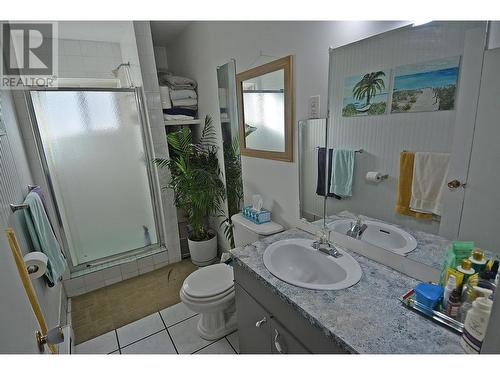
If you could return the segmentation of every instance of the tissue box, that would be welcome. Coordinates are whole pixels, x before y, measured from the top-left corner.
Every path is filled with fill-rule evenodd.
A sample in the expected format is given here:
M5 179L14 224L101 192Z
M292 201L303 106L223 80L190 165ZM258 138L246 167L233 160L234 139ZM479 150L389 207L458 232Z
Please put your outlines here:
M243 216L249 220L257 224L261 224L263 223L270 222L271 220L271 212L265 209L262 209L259 211L253 209L252 206L247 206L249 207L245 207L242 211Z

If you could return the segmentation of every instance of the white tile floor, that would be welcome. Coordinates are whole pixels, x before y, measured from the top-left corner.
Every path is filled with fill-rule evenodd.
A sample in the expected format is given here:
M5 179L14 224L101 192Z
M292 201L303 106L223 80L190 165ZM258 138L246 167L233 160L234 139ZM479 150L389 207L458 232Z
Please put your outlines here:
M238 332L236 331L216 341L208 341L203 339L198 335L196 327L199 319L199 315L191 311L182 302L175 305L131 323L127 325L80 344L75 347L76 354L235 354L239 352Z

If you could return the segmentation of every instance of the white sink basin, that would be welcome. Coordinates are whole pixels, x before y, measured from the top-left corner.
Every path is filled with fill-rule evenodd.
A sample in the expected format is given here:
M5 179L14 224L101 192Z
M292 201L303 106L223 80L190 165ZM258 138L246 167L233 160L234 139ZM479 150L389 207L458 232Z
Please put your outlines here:
M360 240L401 255L405 255L413 250L417 247L417 241L412 235L401 229L392 225L380 222L368 220L362 222L367 225L367 228L361 236ZM327 225L335 232L346 234L351 227L351 223L356 220L350 219L342 219L331 222Z
M328 290L337 290L347 288L355 284L360 280L362 273L360 266L354 258L340 249L338 251L343 255L337 258L323 253L317 250L312 247L314 240L298 239L288 239L275 242L268 247L265 252L263 257L265 267L276 277L290 284L309 289Z

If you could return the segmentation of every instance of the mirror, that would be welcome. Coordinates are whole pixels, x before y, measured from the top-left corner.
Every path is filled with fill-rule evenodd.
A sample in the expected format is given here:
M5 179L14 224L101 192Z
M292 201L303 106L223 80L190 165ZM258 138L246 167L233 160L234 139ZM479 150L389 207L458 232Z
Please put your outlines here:
M500 111L493 98L497 97L500 80L493 67L500 63L500 49L485 51L486 22L433 22L417 27L406 27L330 50L329 95L329 112L326 149L330 155L321 172L330 183L324 217L329 229L343 240L352 237L364 244L359 248L381 250L390 265L398 265L406 271L418 265L438 275L442 265L444 252L451 240L471 240L490 257L499 258L497 231L500 202L496 188L500 182L495 171L500 160L500 152L496 143L500 136L497 121ZM310 146L321 147L321 142L311 143L311 127L301 124L299 134L299 152L301 184L301 216L313 221L318 217L324 197L316 192L317 186L310 183L318 164L318 156L312 157ZM319 218L315 223L319 226L324 222ZM362 220L355 226L358 216Z
M486 26L485 22L434 22L418 27L408 27L334 49L330 53L329 110L330 114L327 148L333 150L332 162L331 187L326 212L328 227L334 231L387 250L391 256L403 257L440 269L450 239L474 240L478 246L487 246L488 242L483 236L465 235L461 226L466 188L461 185L467 181L467 171L473 147L474 119L471 115L476 109L485 42ZM356 225L358 216L362 220Z
M226 186L226 193L227 211L228 215L225 219L226 225L224 232L231 248L235 247L231 218L235 214L240 212L243 197L242 173L239 146L239 138L237 102L236 89L236 65L234 60L217 68L218 93L221 128L223 146L222 150L224 155L224 171Z
M327 159L326 146L327 132L327 119L311 119L299 121L299 135L298 139L299 155L299 173L300 211L301 219L310 222L317 222L323 218L326 202L327 182L326 178L327 170Z
M239 129L241 155L285 161L293 161L293 133L292 129L293 117L293 99L292 56L288 56L264 65L248 70L237 75L238 104L239 112Z

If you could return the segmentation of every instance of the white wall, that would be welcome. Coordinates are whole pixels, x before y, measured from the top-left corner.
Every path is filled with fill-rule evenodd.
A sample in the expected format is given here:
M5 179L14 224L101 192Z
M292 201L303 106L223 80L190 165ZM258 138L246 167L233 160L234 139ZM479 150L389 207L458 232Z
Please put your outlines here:
M331 119L328 144L330 148L352 148L365 150L364 154L357 154L353 187L353 196L348 199L339 200L329 199L328 207L331 214L346 210L432 233L439 233L439 221L417 219L395 213L399 168L399 155L402 150L440 152L451 152L458 102L455 100L455 109L447 111L408 113L389 113L374 116L342 117L344 83L346 78L355 75L378 70L389 71L388 83L388 104L390 108L391 70L399 66L449 57L460 56L464 58L466 34L469 30L484 28L484 24L476 22L451 22L425 25L419 28L410 28L343 47L332 52L332 89ZM366 182L364 177L368 171L376 171L389 175L389 179L376 184ZM467 95L467 87L460 85L460 79L456 96ZM466 73L462 65L460 78Z
M213 22L192 22L167 48L170 71L198 80L199 110L201 115L210 114L218 123L219 117L216 67L225 63L231 58L236 58L237 73L268 62L273 58L261 58L252 66L248 66L254 61L261 51L265 54L281 57L294 54L295 106L295 121L307 118L309 96L320 94L321 100L322 116L325 116L326 109L328 78L328 48L342 45L407 24L409 22L344 22L338 21L316 22ZM253 194L258 193L264 197L264 206L273 210L273 219L287 226L296 226L299 222L299 188L297 158L297 126L294 126L294 162L290 163L242 156L242 161L245 202L249 203Z

